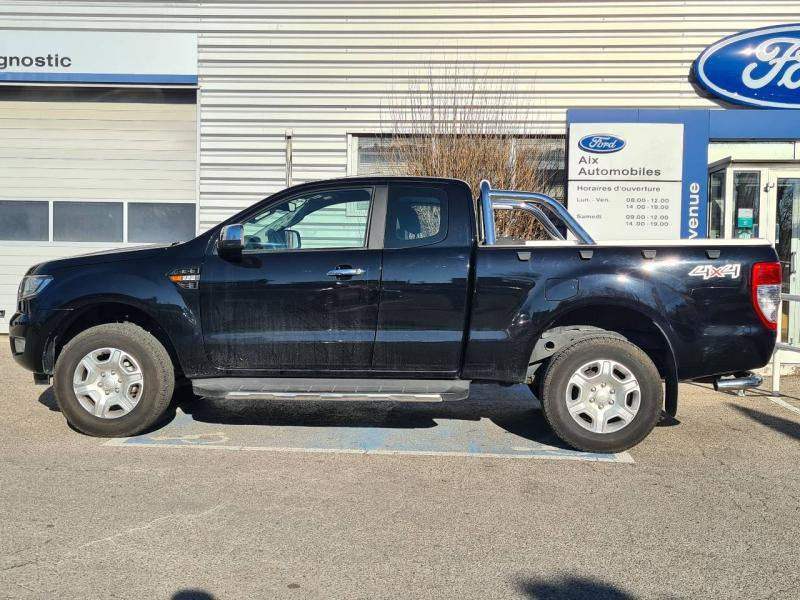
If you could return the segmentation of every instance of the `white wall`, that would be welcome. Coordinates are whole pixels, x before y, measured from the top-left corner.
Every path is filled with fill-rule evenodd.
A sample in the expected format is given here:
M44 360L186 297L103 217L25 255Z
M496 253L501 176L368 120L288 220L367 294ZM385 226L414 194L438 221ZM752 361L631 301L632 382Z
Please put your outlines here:
M517 102L533 107L541 131L563 133L566 107L709 107L713 102L700 96L688 80L690 65L703 47L719 38L744 29L800 21L800 5L795 1L688 1L414 2L299 2L7 2L0 5L0 28L52 28L198 31L201 93L201 226L205 228L284 185L284 133L288 128L294 131L294 182L345 175L347 155L346 133L380 131L388 109L416 77L441 74L444 64L460 61L464 73L474 71L481 80L504 75L517 92Z
M31 265L55 258L110 249L143 237L142 227L127 236L125 203L135 202L176 203L180 206L194 203L196 192L196 109L192 92L180 94L179 101L172 102L161 93L143 93L139 90L110 94L105 90L86 90L86 94L54 93L52 88L30 88L23 93L0 94L0 200L9 201L31 200L42 201L48 212L49 234L43 236L55 241L0 241L0 311L5 311L5 317L0 319L0 333L5 333L15 307L18 284ZM95 242L58 242L72 235L59 235L57 209L63 201L95 202L93 208L114 201L123 220L112 225L111 231L120 233L119 241ZM115 238L99 230L104 222L101 208L89 226L91 236L106 240ZM15 223L6 211L3 230L19 229L24 223ZM175 228L182 233L196 230L193 222L190 227Z

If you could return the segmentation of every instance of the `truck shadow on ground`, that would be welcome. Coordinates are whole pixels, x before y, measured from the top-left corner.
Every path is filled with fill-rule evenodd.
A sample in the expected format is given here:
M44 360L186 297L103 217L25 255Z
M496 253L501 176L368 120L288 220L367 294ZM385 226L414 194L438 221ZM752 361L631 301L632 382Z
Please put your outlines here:
M525 399L513 397L490 401L476 399L448 402L416 402L412 403L377 401L313 400L294 401L272 400L220 400L201 398L180 402L180 409L199 422L227 425L247 425L313 427L350 427L408 429L425 429L439 426L438 420L445 419L476 422L483 418L488 419L500 428L524 439L564 449L569 448L557 439L545 421L538 402L532 395Z
M532 579L519 581L516 588L525 596L535 600L636 600L636 597L614 586L586 578L569 576L556 580ZM170 600L215 600L215 596L203 590L197 589L184 589L175 593ZM297 584L290 584L286 586L291 590L297 590L301 586Z
M636 600L634 596L612 585L586 578L574 576L566 576L556 580L533 579L520 581L517 588L527 596L535 600Z
M197 589L184 589L175 593L169 600L216 600L216 597L206 591Z
M743 415L775 431L783 434L792 439L800 439L800 424L794 421L778 416L769 414L765 412L736 404L729 403L730 406Z
M176 408L201 423L235 426L358 427L369 428L413 429L433 428L439 426L436 419L451 419L476 422L485 417L503 430L528 440L562 449L570 449L554 435L544 419L539 402L527 389L523 390L498 386L480 386L488 389L463 401L441 402L407 402L326 400L262 400L201 398L193 395L189 387L176 390L172 407L165 416L143 434L153 433L169 425L176 415ZM48 387L39 397L40 404L55 412L59 411L52 388Z

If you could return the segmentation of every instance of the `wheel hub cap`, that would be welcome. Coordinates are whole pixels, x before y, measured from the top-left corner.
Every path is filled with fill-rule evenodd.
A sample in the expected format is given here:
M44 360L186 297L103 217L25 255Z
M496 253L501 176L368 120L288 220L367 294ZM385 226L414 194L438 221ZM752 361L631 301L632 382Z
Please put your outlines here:
M585 364L576 370L568 381L566 393L566 403L569 413L575 422L585 429L600 434L617 432L631 423L638 412L641 402L641 390L639 384L631 370L621 363L608 359L599 359Z
M94 350L83 357L76 367L73 378L73 390L80 405L88 412L97 417L107 419L118 418L127 414L138 404L144 389L143 373L137 361L130 353L111 347Z

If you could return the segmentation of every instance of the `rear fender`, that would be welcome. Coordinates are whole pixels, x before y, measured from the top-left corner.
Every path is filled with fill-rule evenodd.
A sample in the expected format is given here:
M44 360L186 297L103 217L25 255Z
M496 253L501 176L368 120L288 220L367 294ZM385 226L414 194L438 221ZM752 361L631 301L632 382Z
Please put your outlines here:
M669 299L671 306L667 308L662 297L654 292L652 283L629 277L626 282L623 295L610 277L590 276L581 281L580 291L572 298L554 303L532 294L521 308L518 319L523 320L522 315L534 314L534 307L544 305L550 309L544 322L536 318L528 319L529 323L542 322L539 328L532 328L527 332L529 353L523 358L530 363L536 351L548 351L547 344L540 345L540 341L552 330L565 326L571 326L574 335L585 336L590 334L592 328L619 333L624 327L611 326L593 320L595 311L618 311L622 315L628 314L641 319L652 325L668 351L671 364L658 365L664 376L669 371L677 373L675 360L676 350L672 341L675 335L665 316L668 312L677 310L685 304L685 297L676 293ZM574 318L577 313L588 315L578 319Z
M544 367L551 358L565 348L579 340L595 337L614 337L628 341L621 333L607 330L592 326L561 326L545 331L537 341L532 352L526 375L526 383L537 385L538 381L537 374L544 372ZM668 339L664 335L664 340L669 350L665 365L662 357L660 368L665 384L664 411L674 418L677 414L678 402L678 388L677 365Z

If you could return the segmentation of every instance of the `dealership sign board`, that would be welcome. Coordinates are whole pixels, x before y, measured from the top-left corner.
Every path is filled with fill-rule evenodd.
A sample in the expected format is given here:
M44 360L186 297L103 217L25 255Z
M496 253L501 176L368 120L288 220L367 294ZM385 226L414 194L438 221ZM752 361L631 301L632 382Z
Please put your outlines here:
M732 102L763 108L800 108L800 23L750 30L727 37L711 45L702 52L694 64L694 74L699 84L713 95Z
M568 205L570 211L593 238L600 240L645 239L679 239L681 235L683 147L683 123L572 123L569 130Z
M148 84L197 84L197 36L193 33L62 31L15 31L0 31L0 81L29 82Z

